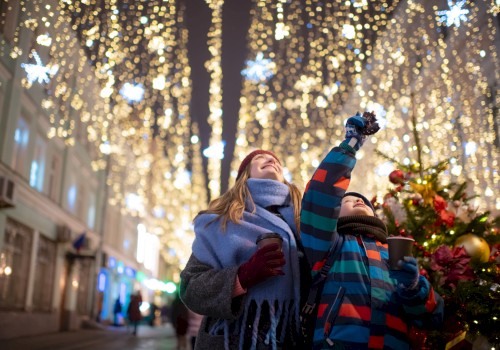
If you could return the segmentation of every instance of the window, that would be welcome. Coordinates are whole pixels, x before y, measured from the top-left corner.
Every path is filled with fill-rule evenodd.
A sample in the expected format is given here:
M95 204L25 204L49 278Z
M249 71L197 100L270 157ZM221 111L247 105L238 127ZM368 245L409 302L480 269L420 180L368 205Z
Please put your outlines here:
M92 191L88 193L88 201L87 222L87 226L92 229L94 229L96 216L96 197L95 193Z
M12 168L18 172L24 175L29 139L29 125L24 117L20 117L17 122L16 129L14 135L14 142L12 162Z
M48 239L42 235L40 235L37 257L33 296L33 309L40 311L50 311L51 309L54 278L54 273L56 250L56 243Z
M11 268L10 275L0 274L0 308L5 309L23 309L25 304L29 267L31 252L32 230L25 226L9 218L6 225L4 241L4 251L6 264Z
M60 180L61 162L59 154L54 154L51 159L50 166L47 173L48 179L48 195L53 201L58 202L59 197L60 185Z
M77 182L74 174L72 173L68 175L68 185L66 195L66 206L69 211L74 214L76 214L78 191Z
M30 176L29 181L30 185L39 191L39 192L43 192L44 186L45 161L46 155L46 142L41 136L37 136L36 145L34 153L34 158L31 163Z

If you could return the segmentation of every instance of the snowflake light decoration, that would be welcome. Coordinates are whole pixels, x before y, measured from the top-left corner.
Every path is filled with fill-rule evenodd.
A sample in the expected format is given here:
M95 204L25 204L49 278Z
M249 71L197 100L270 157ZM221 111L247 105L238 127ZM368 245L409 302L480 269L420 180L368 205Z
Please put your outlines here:
M125 83L120 90L120 94L130 103L136 102L140 102L144 97L144 90L145 92L143 85L139 83L137 84Z
M36 64L32 64L22 63L21 66L26 71L27 75L27 80L31 85L34 81L38 81L38 83L50 83L50 78L56 74L58 70L59 66L58 65L50 66L44 66L38 54L33 50L33 56L35 60Z
M495 16L499 14L500 12L500 0L495 0L492 4L491 8L488 11L488 13L492 13Z
M460 21L465 21L466 23L467 19L466 15L470 12L468 11L470 10L462 8L465 4L467 0L463 0L457 1L454 5L452 0L448 0L448 5L450 9L449 10L437 11L437 13L440 17L439 20L440 24L445 22L448 27L454 24L456 27L460 27Z
M274 62L270 59L264 59L264 56L262 52L259 52L256 56L255 61L249 60L246 61L247 67L246 69L242 70L241 74L245 76L247 80L250 80L258 82L260 81L264 81L268 79L274 75L273 70L275 66Z

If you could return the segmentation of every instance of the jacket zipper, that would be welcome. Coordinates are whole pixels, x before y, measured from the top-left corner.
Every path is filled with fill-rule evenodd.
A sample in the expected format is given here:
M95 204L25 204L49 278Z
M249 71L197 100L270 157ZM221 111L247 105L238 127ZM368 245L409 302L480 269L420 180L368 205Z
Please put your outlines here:
M329 337L331 330L333 324L338 314L346 291L345 287L340 286L338 291L332 304L328 312L326 317L326 321L324 327L324 336L327 342L331 347L334 343Z

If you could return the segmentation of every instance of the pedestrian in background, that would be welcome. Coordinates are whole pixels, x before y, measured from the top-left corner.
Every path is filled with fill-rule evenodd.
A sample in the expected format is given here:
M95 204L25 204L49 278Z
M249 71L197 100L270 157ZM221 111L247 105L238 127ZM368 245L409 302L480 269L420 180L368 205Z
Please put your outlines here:
M156 313L158 309L158 306L155 305L157 304L151 303L150 306L149 318L148 323L151 327L154 327L156 322Z
M187 334L189 323L189 315L188 308L184 304L179 295L177 293L172 303L172 323L175 330L177 341L177 350L187 350Z
M161 319L161 323L164 324L168 322L169 321L170 313L170 308L167 304L163 304L165 305L162 305L160 311Z
M130 322L133 326L133 335L137 335L137 331L138 325L142 318L142 315L140 310L140 306L142 303L142 297L139 291L137 291L136 294L132 295L131 296L130 302L127 311L127 315Z
M119 318L122 311L122 306L119 298L118 297L115 301L113 309L114 319L114 324L115 326L119 326L120 324L120 320Z

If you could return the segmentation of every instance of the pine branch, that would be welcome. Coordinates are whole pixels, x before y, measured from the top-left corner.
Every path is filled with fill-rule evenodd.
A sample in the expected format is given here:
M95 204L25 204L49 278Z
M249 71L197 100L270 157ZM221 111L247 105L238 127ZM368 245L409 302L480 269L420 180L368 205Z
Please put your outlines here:
M403 169L407 171L411 170L410 169L409 167L398 161L395 158L391 157L377 149L374 152L383 158L391 162L396 164L398 168Z

